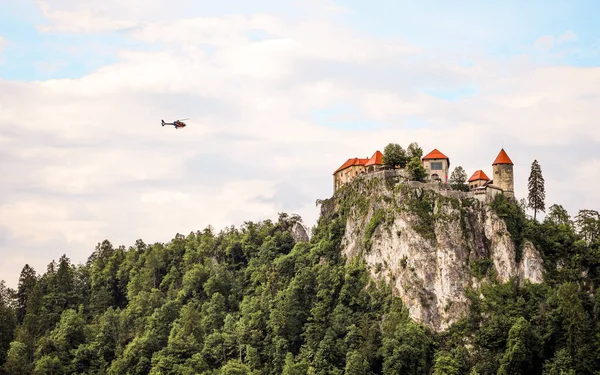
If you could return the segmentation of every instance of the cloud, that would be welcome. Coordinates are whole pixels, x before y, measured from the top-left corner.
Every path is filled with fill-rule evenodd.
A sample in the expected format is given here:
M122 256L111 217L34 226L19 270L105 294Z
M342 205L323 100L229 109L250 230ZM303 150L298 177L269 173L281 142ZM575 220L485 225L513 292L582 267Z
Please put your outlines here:
M550 49L554 46L555 38L553 35L544 35L546 36L542 36L537 39L536 40L534 44L536 48L545 50L549 50Z
M576 34L572 31L568 31L558 36L556 39L557 44L559 44L574 41L578 39Z
M553 35L545 35L540 37L535 40L534 45L535 48L547 51L562 44L576 41L578 39L576 34L572 31L569 30L562 34L557 36Z
M332 172L351 156L367 157L390 142L419 142L426 153L436 147L451 157L452 166L462 165L469 175L479 168L490 174L492 162L503 145L515 163L517 197L525 197L530 163L536 157L542 165L547 183L548 203L564 201L569 210L600 204L591 189L575 195L565 176L580 179L590 171L573 172L573 166L585 163L600 142L600 130L590 121L600 115L600 96L596 95L600 79L599 68L547 66L520 59L492 60L485 55L473 56L468 66L454 54L442 55L410 43L395 34L375 36L335 21L344 12L319 1L304 6L319 11L296 16L277 11L201 14L196 3L189 2L87 1L50 0L42 2L49 24L44 32L75 33L112 32L150 47L143 50L121 49L113 62L80 78L22 82L0 80L0 175L0 252L12 260L0 266L0 274L13 286L25 260L42 273L47 263L65 253L74 261L86 260L96 243L106 238L116 244L132 245L140 237L147 242L168 241L177 232L186 234L213 224L216 229L250 220L274 219L280 211L300 214L308 225L315 224L318 213L314 200L332 195ZM160 126L160 119L189 118L185 130ZM434 94L467 91L477 93L448 100ZM567 34L549 39L555 45L573 38ZM600 182L594 173L585 179L592 187ZM314 113L334 113L327 121ZM277 5L258 2L266 9Z
M0 34L0 51L2 51L2 50L6 44L6 39L2 36Z

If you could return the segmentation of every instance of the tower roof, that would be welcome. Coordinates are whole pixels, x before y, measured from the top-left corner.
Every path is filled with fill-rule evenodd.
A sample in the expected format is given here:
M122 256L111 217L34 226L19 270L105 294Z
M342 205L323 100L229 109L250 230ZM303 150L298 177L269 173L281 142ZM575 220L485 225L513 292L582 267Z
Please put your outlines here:
M437 149L434 149L428 154L422 158L422 160L441 159L446 159L448 164L448 167L450 167L450 161L448 157L442 153Z
M504 149L501 149L501 150L492 165L501 164L507 164L514 165L510 158L508 156Z
M434 159L449 159L449 158L438 150L436 149L435 149L421 159L423 160Z
M378 165L382 165L383 163L382 161L383 155L378 149L373 155L365 164L365 166Z
M364 166L365 164L369 159L367 158L352 158L350 159L349 159L337 169L334 173L334 174L349 167L359 165Z
M468 182L476 181L478 180L482 180L489 181L490 180L488 176L481 170L477 170L469 179Z

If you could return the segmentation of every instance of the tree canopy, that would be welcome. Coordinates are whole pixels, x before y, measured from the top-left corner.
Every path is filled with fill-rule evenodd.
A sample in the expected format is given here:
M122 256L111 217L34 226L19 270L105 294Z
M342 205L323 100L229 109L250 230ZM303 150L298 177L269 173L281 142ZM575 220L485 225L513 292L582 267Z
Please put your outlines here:
M403 147L398 144L394 143L389 143L384 149L382 161L385 166L391 168L399 167L404 168L408 162L409 158L406 152Z
M343 201L338 213L321 217L308 242L296 242L292 229L299 218L283 214L275 221L247 222L239 228L231 227L216 233L211 226L186 236L178 234L168 243L147 244L140 240L130 247L112 245L108 240L100 242L85 264L74 265L66 255L49 265L41 276L30 265L24 265L16 291L0 282L0 373L11 374L350 374L593 374L600 365L600 321L597 317L600 304L600 218L597 211L581 210L573 221L561 205L552 205L544 222L529 220L520 206L499 194L490 206L504 220L518 251L530 240L541 253L546 271L543 284L523 283L514 278L505 283L493 280L468 293L470 313L445 331L436 333L410 319L407 309L384 280L376 281L362 258L347 260L340 251L348 207Z

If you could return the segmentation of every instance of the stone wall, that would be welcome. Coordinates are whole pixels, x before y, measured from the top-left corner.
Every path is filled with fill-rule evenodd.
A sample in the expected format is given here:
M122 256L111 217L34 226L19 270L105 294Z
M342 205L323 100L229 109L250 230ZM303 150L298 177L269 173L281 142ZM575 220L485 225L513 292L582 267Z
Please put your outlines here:
M339 172L334 175L334 191L343 185L353 180L357 176L361 175L365 173L365 167L361 165L353 165Z

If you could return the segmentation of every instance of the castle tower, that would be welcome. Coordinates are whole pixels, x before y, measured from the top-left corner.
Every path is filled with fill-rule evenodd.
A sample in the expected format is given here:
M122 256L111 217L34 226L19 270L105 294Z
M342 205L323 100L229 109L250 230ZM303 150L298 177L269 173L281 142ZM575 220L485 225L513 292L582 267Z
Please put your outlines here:
M444 183L448 182L450 162L448 157L436 149L435 149L422 158L423 165L426 170L430 181L440 181Z
M507 197L514 198L514 192L513 163L504 150L502 148L497 157L493 163L493 184L501 188Z

